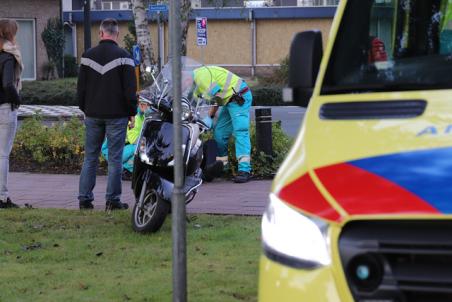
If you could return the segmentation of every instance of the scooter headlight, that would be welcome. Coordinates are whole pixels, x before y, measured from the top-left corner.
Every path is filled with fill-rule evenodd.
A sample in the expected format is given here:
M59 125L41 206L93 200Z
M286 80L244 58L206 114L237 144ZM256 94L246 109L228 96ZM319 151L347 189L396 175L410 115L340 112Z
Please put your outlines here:
M138 150L139 156L141 161L145 163L150 164L150 161L148 155L147 157L146 142L146 138L143 136L142 136L139 141L138 146Z
M328 224L322 220L306 216L295 210L282 201L276 195L270 194L270 201L262 219L262 236L264 253L272 260L292 267L299 268L312 269L323 266L331 264L331 257L329 249L328 228Z
M181 104L181 109L182 115L181 117L182 121L186 121L190 119L191 115L192 115L190 106L188 102L184 102L184 100Z

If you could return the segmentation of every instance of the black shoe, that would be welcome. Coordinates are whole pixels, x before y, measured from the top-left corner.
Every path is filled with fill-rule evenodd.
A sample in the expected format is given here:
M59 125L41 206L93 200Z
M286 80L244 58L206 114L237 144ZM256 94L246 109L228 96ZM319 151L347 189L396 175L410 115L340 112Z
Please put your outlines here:
M223 169L224 166L222 161L221 161L218 160L213 163L209 165L204 169L203 174L203 180L205 180L207 182L211 182L213 179L221 176Z
M91 201L81 201L80 200L79 205L80 210L90 210L94 208L94 207Z
M122 180L129 181L133 180L132 179L132 173L129 171L125 169L124 169L122 173Z
M244 183L248 182L251 178L251 174L248 172L243 171L239 171L237 175L235 176L234 181L236 183Z
M105 210L107 211L116 210L127 210L129 206L128 205L127 203L123 203L119 201L107 201Z
M19 208L19 206L11 201L12 200L8 197L4 203L4 201L0 201L0 208Z

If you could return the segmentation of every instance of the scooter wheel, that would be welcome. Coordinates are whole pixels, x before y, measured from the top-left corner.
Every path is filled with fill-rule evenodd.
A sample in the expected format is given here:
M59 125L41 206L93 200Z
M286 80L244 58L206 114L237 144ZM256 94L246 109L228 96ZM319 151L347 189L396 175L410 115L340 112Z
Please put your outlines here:
M160 197L155 190L150 190L144 195L144 199L140 208L139 206L139 202L136 203L133 209L132 214L132 226L135 231L140 233L157 232L161 228L170 209L170 203L160 198Z

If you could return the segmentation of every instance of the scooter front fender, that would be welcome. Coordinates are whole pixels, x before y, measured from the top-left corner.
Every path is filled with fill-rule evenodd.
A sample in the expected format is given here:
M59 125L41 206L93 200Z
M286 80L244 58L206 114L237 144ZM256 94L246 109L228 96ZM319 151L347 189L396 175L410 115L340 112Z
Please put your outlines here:
M148 170L143 177L147 184L147 188L155 190L160 197L164 200L170 202L171 202L172 192L173 194L174 185L173 183L161 177L157 174L149 170Z

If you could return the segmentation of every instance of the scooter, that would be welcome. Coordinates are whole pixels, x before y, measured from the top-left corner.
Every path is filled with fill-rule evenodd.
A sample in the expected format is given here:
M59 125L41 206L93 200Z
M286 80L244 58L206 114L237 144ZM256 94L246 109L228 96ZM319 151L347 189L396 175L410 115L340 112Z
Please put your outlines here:
M136 202L133 208L131 220L133 229L141 233L159 231L171 209L171 199L174 186L174 149L172 111L172 102L176 101L171 94L171 63L167 63L150 88L139 92L140 101L148 103L152 109L146 115L135 153L132 180L132 188L135 196ZM195 100L184 92L180 101L182 106L182 145L185 182L183 190L187 204L193 200L202 182L201 164L203 159L203 144L199 136L210 128L202 121L203 115L208 113L210 106L200 99ZM185 57L183 64L184 69L198 67L201 65ZM190 75L190 73L183 72L183 74Z

